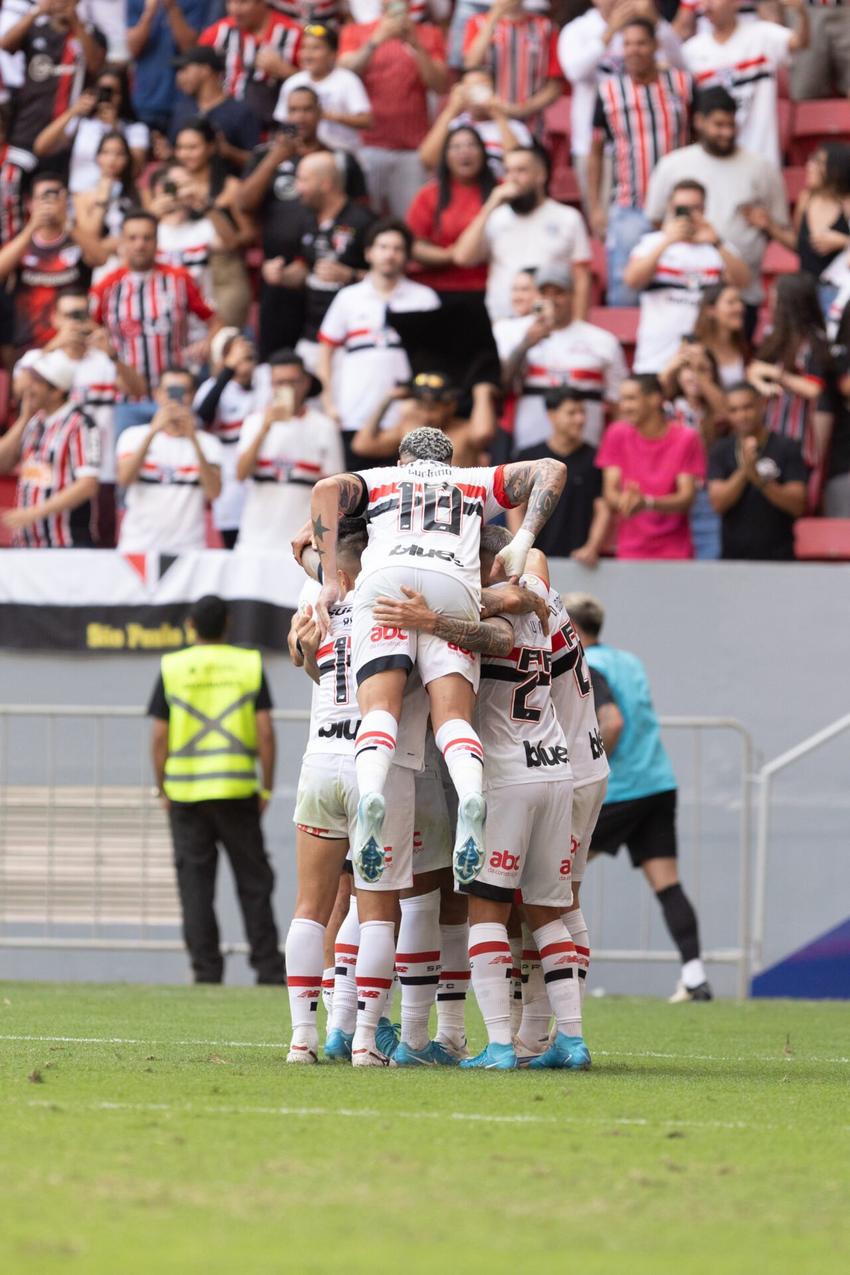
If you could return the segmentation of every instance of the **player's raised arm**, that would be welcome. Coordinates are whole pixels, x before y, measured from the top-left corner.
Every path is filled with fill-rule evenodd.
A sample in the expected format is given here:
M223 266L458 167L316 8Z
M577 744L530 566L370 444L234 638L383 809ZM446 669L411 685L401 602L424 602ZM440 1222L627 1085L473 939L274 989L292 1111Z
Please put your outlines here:
M540 531L546 523L557 505L563 491L567 473L566 466L560 461L547 458L541 460L511 463L504 466L503 477L504 491L512 506L527 504L525 516L521 526L512 539L497 555L509 580L517 581L522 574L528 553Z
M319 480L313 488L311 500L311 513L313 542L321 564L323 580L322 590L316 603L315 613L321 636L327 634L330 624L328 609L339 599L339 588L337 580L337 546L339 518L346 515L356 515L364 507L366 491L363 479L353 473L344 473Z

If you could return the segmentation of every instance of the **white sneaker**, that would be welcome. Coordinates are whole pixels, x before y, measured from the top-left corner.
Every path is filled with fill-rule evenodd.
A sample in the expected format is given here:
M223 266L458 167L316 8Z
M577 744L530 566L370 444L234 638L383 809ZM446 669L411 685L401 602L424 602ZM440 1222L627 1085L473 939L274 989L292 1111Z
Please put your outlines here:
M353 1067L386 1067L391 1065L391 1060L376 1048L365 1047L352 1050L351 1061Z
M513 1041L514 1049L516 1054L518 1066L522 1067L528 1064L532 1058L539 1057L545 1050L548 1046L548 1041L538 1047L533 1046L526 1043L518 1036L514 1036Z
M316 1064L318 1060L317 1050L315 1050L308 1045L292 1043L289 1049L286 1060L287 1064L296 1064L307 1065Z

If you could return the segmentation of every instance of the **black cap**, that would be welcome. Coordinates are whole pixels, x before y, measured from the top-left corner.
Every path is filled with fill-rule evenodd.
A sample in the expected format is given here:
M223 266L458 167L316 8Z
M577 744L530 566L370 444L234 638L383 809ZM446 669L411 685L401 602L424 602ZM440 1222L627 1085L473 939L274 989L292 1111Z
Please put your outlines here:
M188 65L196 65L205 66L220 73L224 70L224 59L217 50L210 46L196 45L171 61L174 68L180 69Z

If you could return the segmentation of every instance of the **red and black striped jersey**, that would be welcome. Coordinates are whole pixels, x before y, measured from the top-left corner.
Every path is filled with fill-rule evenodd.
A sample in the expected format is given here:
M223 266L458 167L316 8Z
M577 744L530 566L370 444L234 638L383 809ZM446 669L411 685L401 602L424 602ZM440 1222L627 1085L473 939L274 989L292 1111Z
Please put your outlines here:
M0 243L6 244L24 228L24 217L22 188L25 175L35 169L37 161L32 153L5 143L0 146Z
M40 412L30 419L24 429L18 473L16 508L26 509L42 503L80 478L99 476L101 461L101 443L98 427L88 414L73 404L66 404L49 417ZM92 546L95 542L95 502L86 502L74 509L40 518L31 525L16 531L13 543L19 547L48 547L59 548Z
M486 61L493 74L496 96L504 102L523 103L539 91L549 79L562 79L563 73L557 54L558 30L547 17L525 13L521 20L501 19L496 23ZM482 14L471 17L467 24L464 40L464 54L470 50L487 16Z
M29 346L43 346L56 334L50 320L58 291L71 285L88 284L90 273L82 258L82 250L70 233L63 233L56 241L45 241L34 234L18 266L15 299L14 345L19 349Z
M258 117L265 128L273 118L281 81L255 64L260 49L269 49L293 65L297 65L301 36L300 26L281 13L270 12L266 24L256 33L245 31L239 28L233 18L224 18L204 30L197 43L217 48L225 61L223 91L239 100L245 100Z
M680 69L659 70L656 80L642 85L627 75L615 75L601 81L593 126L601 129L613 144L614 178L614 202L621 207L642 208L652 171L662 157L688 143L690 112L693 94L692 78Z

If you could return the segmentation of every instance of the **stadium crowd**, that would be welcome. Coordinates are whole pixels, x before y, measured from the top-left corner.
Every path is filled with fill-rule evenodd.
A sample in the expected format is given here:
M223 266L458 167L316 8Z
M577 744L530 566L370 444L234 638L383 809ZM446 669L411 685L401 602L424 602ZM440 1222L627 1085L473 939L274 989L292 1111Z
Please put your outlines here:
M600 0L551 5L537 0L50 0L4 0L0 6L0 319L3 475L2 540L23 547L99 546L178 553L210 544L254 553L283 547L306 518L311 486L321 477L391 462L404 431L425 424L448 432L461 465L550 457L567 461L568 484L539 544L550 556L645 558L792 559L795 520L807 513L850 518L850 145L850 15L844 5L787 0Z

